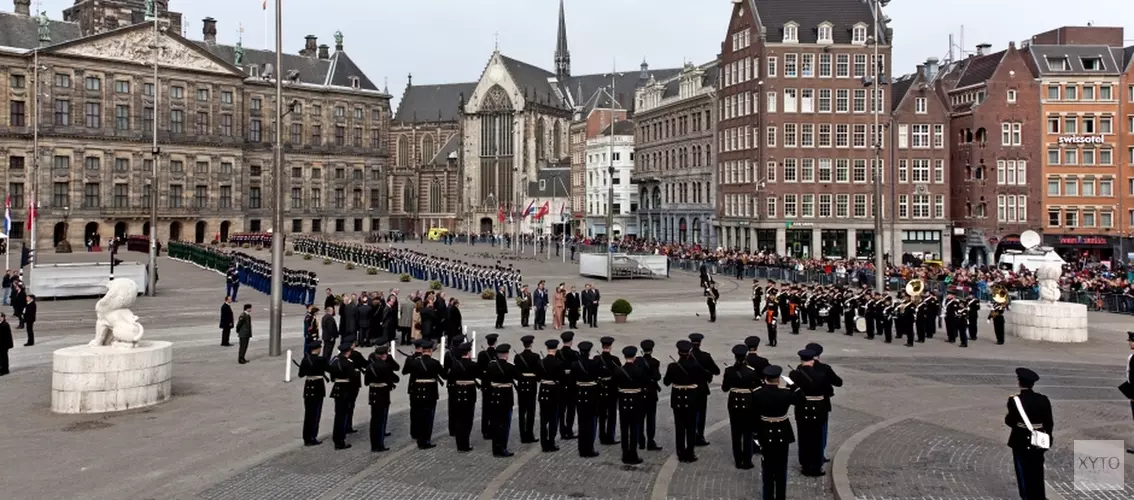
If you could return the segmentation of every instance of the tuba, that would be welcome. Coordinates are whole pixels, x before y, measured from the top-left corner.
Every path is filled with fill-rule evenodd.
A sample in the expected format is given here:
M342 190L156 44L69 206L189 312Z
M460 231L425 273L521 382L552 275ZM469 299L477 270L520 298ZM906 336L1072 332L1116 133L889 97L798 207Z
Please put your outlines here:
M1004 304L1008 302L1009 298L1007 290L1004 286L1000 285L996 285L992 290L992 301L997 304Z
M917 301L924 292L925 290L925 283L920 279L914 279L907 283L905 289L906 293L910 296L912 301Z

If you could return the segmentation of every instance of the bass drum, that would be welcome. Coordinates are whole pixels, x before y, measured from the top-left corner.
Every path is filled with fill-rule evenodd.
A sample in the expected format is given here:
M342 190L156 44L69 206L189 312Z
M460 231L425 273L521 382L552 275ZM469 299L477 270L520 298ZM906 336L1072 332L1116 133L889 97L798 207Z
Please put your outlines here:
M855 325L856 331L863 332L867 331L867 320L865 317L859 316L855 318Z
M818 315L821 317L826 317L828 316L830 312L830 308L828 307L823 307L818 310Z

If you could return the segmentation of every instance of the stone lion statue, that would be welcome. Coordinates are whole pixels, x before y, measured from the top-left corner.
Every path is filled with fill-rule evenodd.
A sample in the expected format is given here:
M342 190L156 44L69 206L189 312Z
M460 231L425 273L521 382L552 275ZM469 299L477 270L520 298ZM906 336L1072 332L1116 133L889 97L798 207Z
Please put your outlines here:
M1040 300L1047 302L1055 302L1060 299L1061 293L1058 281L1062 275L1062 265L1054 263L1048 263L1040 266L1036 271L1036 275L1039 285Z
M142 338L144 330L137 317L128 309L136 300L138 292L138 286L134 281L126 279L111 280L107 287L107 294L96 303L96 311L97 319L95 327L95 338L88 344L92 346L99 346L134 347Z

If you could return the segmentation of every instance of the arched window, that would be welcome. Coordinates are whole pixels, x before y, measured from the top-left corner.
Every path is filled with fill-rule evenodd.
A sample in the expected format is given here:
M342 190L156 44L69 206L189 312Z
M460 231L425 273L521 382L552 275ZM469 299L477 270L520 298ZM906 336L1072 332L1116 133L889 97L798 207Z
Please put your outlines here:
M412 213L415 211L416 201L416 195L414 191L414 185L412 182L408 182L403 186L402 208L404 213Z
M439 181L434 180L430 185L429 194L429 212L434 213L439 213L443 212L443 198L441 184Z
M562 154L561 129L560 121L556 120L553 125L552 146L553 158L557 159L561 158Z
M542 118L537 119L535 137L536 159L545 159L546 137L546 133L544 120Z
M421 158L421 164L429 164L435 155L434 141L431 135L426 134L422 139L421 144L422 153Z
M405 167L409 166L409 160L410 148L408 136L403 135L399 137L396 154L397 154L397 165L400 167Z

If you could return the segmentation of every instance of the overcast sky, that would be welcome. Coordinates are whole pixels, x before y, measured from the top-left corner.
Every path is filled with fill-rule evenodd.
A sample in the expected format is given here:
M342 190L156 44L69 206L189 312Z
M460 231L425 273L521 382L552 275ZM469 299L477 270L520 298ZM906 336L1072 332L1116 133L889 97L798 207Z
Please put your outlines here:
M398 99L411 72L416 83L446 83L478 80L498 35L501 53L552 70L559 0L284 0L284 52L298 52L307 33L317 35L322 43L333 45L332 34L337 30L343 31L346 51L379 86L387 78L391 92ZM686 59L699 63L714 59L725 37L733 0L565 0L573 74L608 72L616 61L620 71L636 71L643 58L654 68L679 66ZM957 44L964 24L964 50L969 50L985 41L999 51L1011 40L1021 41L1036 33L1065 24L1126 25L1126 45L1134 44L1134 0L892 0L885 11L895 32L893 71L897 74L912 72L917 64L929 57L943 58L949 52L948 34L953 33ZM234 44L243 23L245 47L262 48L275 45L264 36L274 32L274 0L268 0L268 11L262 10L262 0L170 0L172 10L185 14L188 38L201 39L202 18L209 16L218 19L218 41ZM75 0L42 0L42 8L55 20ZM12 10L12 0L2 0L5 10ZM798 0L801 5L821 0Z

